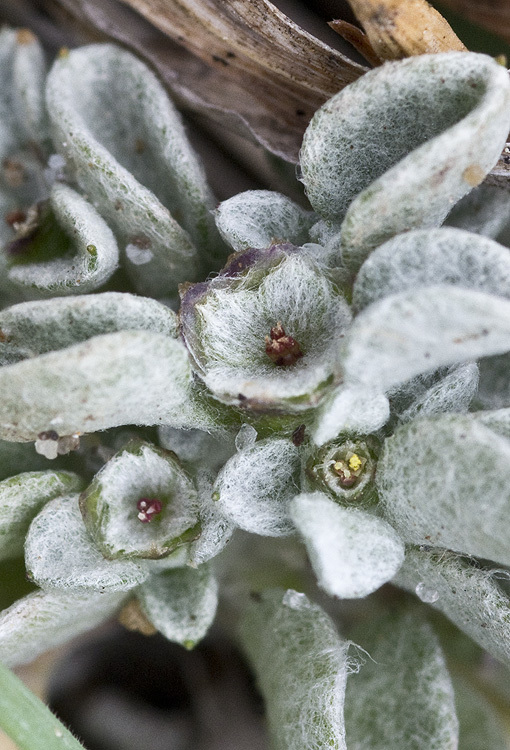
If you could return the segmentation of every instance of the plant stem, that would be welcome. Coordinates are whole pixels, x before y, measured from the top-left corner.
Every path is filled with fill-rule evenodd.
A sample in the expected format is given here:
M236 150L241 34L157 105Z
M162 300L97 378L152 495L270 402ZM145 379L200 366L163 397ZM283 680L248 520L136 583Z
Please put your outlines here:
M18 746L20 750L84 750L83 746L64 726L51 712L43 702L28 689L16 675L0 663L0 726L5 732Z

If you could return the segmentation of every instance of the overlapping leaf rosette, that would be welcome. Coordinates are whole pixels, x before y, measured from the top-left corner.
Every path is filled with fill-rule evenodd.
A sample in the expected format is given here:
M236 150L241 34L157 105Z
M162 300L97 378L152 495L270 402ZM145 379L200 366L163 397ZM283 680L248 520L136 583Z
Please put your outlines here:
M382 613L380 587L389 581L432 605L475 642L469 654L475 668L483 651L510 667L510 600L495 571L510 564L508 524L510 465L510 252L504 244L510 219L510 193L483 180L502 152L510 126L510 84L506 70L488 57L470 53L429 55L384 65L343 90L315 114L304 137L300 170L311 211L271 191L248 191L214 206L201 168L174 110L154 75L128 53L105 44L61 53L45 81L38 44L31 36L4 30L1 41L6 79L2 95L4 173L1 196L5 217L2 285L6 307L0 312L0 469L0 555L6 560L24 554L27 576L39 587L0 614L0 656L14 665L93 626L121 608L124 621L161 630L168 638L192 647L204 634L215 616L219 583L225 582L226 610L244 611L240 638L259 678L275 748L442 748L467 747L475 724L495 749L507 747L497 713L490 702L459 673L447 638L445 656L423 606L395 592L395 612L350 633L375 659L359 670L328 614L299 591L261 591L246 607L243 590L265 588L264 551L282 550L270 581L318 596L306 565L291 566L305 549L319 589L343 602L334 613L348 632L356 618L351 603L374 593L373 613ZM258 538L259 549L228 542ZM171 309L180 284L180 315Z

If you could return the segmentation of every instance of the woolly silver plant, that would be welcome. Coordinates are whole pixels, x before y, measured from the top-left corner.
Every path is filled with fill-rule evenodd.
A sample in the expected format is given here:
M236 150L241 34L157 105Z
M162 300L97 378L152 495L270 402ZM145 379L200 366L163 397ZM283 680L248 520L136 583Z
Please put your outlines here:
M0 130L2 235L0 337L0 558L25 556L26 573L38 588L0 613L0 659L8 666L18 665L90 628L131 602L166 638L191 648L204 636L215 616L220 593L263 693L273 746L279 750L326 748L422 750L509 748L498 706L509 697L502 676L510 665L510 601L502 574L510 564L510 309L509 192L483 182L503 150L510 127L510 84L506 70L487 56L462 52L423 56L383 65L341 91L317 112L306 131L301 154L301 176L311 210L271 191L247 191L216 206L178 115L152 72L129 53L108 44L62 52L46 76L42 51L33 36L5 29L0 32ZM289 552L306 551L311 566L289 563ZM266 551L280 558L267 587ZM376 592L391 581L392 612ZM458 642L470 657L461 670L455 656ZM480 678L482 652L496 677ZM6 687L0 700L3 727L10 698ZM34 735L22 747L53 747ZM291 573L297 590L284 590Z

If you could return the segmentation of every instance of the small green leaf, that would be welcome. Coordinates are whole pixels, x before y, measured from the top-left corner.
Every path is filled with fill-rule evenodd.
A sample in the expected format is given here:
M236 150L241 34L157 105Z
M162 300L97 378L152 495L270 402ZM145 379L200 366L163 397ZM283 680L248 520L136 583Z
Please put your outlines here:
M341 507L323 493L316 492L298 495L290 504L290 515L305 543L318 583L328 594L342 598L360 598L368 595L393 578L404 559L404 545L394 529L386 522L361 510Z
M114 333L95 337L83 343L0 368L0 400L3 406L0 421L0 437L11 440L35 440L42 431L54 430L63 435L99 430L124 424L166 424L187 404L190 378L190 369L186 351L182 343L159 333L144 331L121 331Z
M29 578L45 589L53 589L94 590L102 592L128 591L143 582L149 574L149 570L137 562L128 560L106 560L96 547L84 524L79 508L79 495L75 494L57 498L49 502L31 523L25 544L25 560Z
M406 551L406 559L394 580L395 584L416 594L424 601L447 616L454 624L497 659L510 667L510 600L498 584L495 573L480 568L442 550L411 548Z
M56 497L83 489L83 480L70 472L41 471L39 472L26 472L0 481L0 560L23 554L24 542L30 523L46 502Z
M285 750L307 748L333 748L337 750L346 750L343 710L346 682L349 666L347 654L349 643L341 640L332 621L319 606L309 601L305 595L289 589L284 595L282 591L266 592L250 604L241 625L241 641L257 676L258 683L266 703L266 712L274 750Z
M417 375L442 367L508 351L510 347L510 300L483 292L446 285L436 285L407 291L387 297L369 306L356 318L347 335L344 347L344 366L347 382L387 391Z
M173 454L141 441L133 441L105 465L81 497L80 504L87 528L104 555L109 558L128 557L157 559L168 555L182 545L195 539L200 533L197 492L194 485Z
M510 510L510 442L470 415L445 415L438 417L413 421L397 429L392 437L386 440L379 460L376 481L382 507L386 517L406 542L441 547L510 564L510 542L507 526Z
M458 722L455 710L453 687L438 640L428 624L420 620L415 611L379 620L355 633L354 637L370 656L357 674L350 676L347 687L345 711L347 742L349 750L436 750L456 750L458 745Z
M16 747L20 750L86 750L81 744L36 695L30 691L24 683L15 675L0 664L0 680L2 687L0 694L0 726L16 743Z
M218 585L210 565L204 564L195 570L190 568L182 568L155 575L140 587L137 593L142 608L149 619L160 632L168 639L186 646L190 642L196 644L204 637L214 619L218 602Z
M0 613L0 660L10 667L30 662L45 651L65 643L74 637L93 628L108 618L115 612L126 595L125 593L87 592L54 590L34 592L19 600L9 608Z
M299 451L290 440L271 438L257 442L252 447L240 451L227 462L219 474L213 488L213 497L220 511L228 521L247 531L265 536L284 536L292 533L293 527L288 514L288 504L298 490L298 481L300 464Z

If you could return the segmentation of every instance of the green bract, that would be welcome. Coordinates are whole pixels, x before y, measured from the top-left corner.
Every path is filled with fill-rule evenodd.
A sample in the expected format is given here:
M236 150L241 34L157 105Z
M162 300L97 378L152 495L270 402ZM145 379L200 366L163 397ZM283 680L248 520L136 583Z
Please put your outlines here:
M111 459L81 496L80 503L85 523L96 543L107 558L129 557L157 559L168 555L187 542L196 538L201 533L198 517L196 488L173 455L148 444L133 442L120 453ZM162 505L150 522L140 522L140 502L142 498L155 499Z
M226 403L250 408L256 411L278 410L290 412L305 410L317 403L326 388L340 378L339 344L350 321L350 313L345 300L331 280L308 256L292 244L274 245L265 250L249 249L233 257L220 275L208 282L193 286L185 292L182 301L181 319L183 335L197 372L217 399ZM290 351L291 361L283 362L269 356L267 349L278 323L283 327L283 335L293 339L298 348Z

